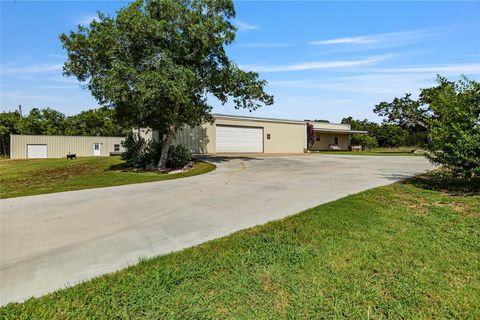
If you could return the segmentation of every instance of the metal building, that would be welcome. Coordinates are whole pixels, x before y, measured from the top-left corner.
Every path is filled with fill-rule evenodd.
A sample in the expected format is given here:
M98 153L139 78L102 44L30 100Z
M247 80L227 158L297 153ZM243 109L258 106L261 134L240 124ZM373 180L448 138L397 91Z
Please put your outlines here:
M78 157L99 156L108 156L122 153L124 150L121 143L126 138L122 137L83 136L66 136L44 135L10 135L10 159L16 159L39 158L61 158L65 157L69 154L74 154Z

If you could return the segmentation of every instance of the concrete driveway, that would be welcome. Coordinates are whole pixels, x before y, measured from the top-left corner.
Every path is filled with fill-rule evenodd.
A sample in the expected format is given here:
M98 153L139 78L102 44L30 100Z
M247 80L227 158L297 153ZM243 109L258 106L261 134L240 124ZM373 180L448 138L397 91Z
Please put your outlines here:
M326 155L311 155L287 157L230 158L211 158L217 165L217 169L209 174L176 180L67 192L1 200L0 305L34 296L38 296L135 263L141 258L155 256L178 250L229 234L235 231L284 217L326 202L377 186L389 184L399 179L430 169L430 164L422 157L381 157Z

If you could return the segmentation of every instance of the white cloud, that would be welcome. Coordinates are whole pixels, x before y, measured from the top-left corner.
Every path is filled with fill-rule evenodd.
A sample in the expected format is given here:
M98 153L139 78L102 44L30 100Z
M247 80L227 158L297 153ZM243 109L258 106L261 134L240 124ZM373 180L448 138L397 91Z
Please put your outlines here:
M78 19L77 23L81 25L88 25L94 20L98 18L96 14L89 13L85 13Z
M44 89L76 89L80 87L78 84L77 86L71 85L42 85L40 86L36 86L33 88Z
M367 35L348 37L337 38L324 40L317 40L308 42L309 45L324 45L347 44L365 44L384 43L388 43L394 45L400 45L412 42L427 37L439 34L442 32L438 29L424 29L422 30L418 30L403 32L397 32Z
M412 66L397 68L392 68L374 69L375 71L383 73L424 73L439 74L447 76L448 75L473 74L475 75L480 74L480 63L466 63L464 64L442 65L426 65Z
M296 45L293 43L273 43L261 42L259 43L252 43L242 44L238 45L241 47L254 48L266 48L285 47L291 47Z
M48 54L47 56L52 58L56 58L66 60L67 58L67 56L66 55L56 54Z
M56 82L64 83L79 84L80 82L74 77L66 77L58 76L56 77L52 77L48 79L48 80Z
M16 91L12 92L2 92L2 99L6 98L15 99L25 99L29 100L48 101L65 101L70 100L65 97L60 96L56 95L43 95L31 94L19 91Z
M300 80L275 80L269 81L269 86L274 87L279 87L290 88L296 91L305 90L324 94L347 93L354 93L360 97L374 97L376 101L409 93L417 94L420 88L425 88L435 85L436 74L440 74L448 77L453 80L459 78L460 74L467 74L471 78L478 78L480 75L480 66L471 64L458 64L456 65L418 66L399 68L381 69L371 68L362 70L363 74L343 76L333 76Z
M326 69L330 69L343 68L362 65L373 64L378 62L392 57L392 54L385 54L387 55L368 57L370 58L356 60L322 61L307 62L292 64L271 66L259 65L245 65L241 67L250 70L260 72L278 72L301 71L311 70Z
M239 20L235 20L234 24L238 29L239 30L257 30L261 28L257 25L245 22Z
M22 66L8 66L0 68L3 75L23 75L28 74L51 73L57 73L62 71L63 64L53 63L48 63L44 64L38 64Z
M361 36L357 37L337 38L327 40L311 41L307 44L314 45L320 45L339 44L362 44L379 42L380 40L379 39L375 39L365 36Z

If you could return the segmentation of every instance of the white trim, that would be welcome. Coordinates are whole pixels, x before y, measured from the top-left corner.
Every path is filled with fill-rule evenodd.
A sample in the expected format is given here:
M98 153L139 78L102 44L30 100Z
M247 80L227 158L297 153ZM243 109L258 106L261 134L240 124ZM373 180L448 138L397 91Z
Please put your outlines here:
M305 121L293 120L284 119L266 118L255 117L245 116L236 116L232 115L216 114L211 115L216 119L226 119L237 120L250 121L263 122L284 123L294 124L305 125L306 123Z

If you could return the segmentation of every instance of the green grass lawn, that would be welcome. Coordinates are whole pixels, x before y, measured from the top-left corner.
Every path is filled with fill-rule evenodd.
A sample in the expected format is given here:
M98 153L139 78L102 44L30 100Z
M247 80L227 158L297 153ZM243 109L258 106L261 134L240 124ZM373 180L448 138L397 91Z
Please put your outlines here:
M175 179L205 173L214 169L215 165L204 162L197 162L188 172L176 174L169 174L153 172L136 172L122 169L123 160L119 157L85 157L74 160L60 159L11 160L0 160L0 198L7 198L23 196L101 187L115 186L136 183Z
M420 156L422 155L413 153L414 150L419 149L414 147L400 147L396 148L380 148L372 149L364 151L324 151L314 152L316 153L325 154L346 155L369 156Z
M121 318L172 319L203 319L228 318L232 319L343 318L356 319L381 318L480 319L480 189L469 182L457 185L449 180L442 185L426 176L356 194L306 211L291 217L253 228L179 252L144 261L137 265L21 304L12 304L0 309L2 319L117 319Z

